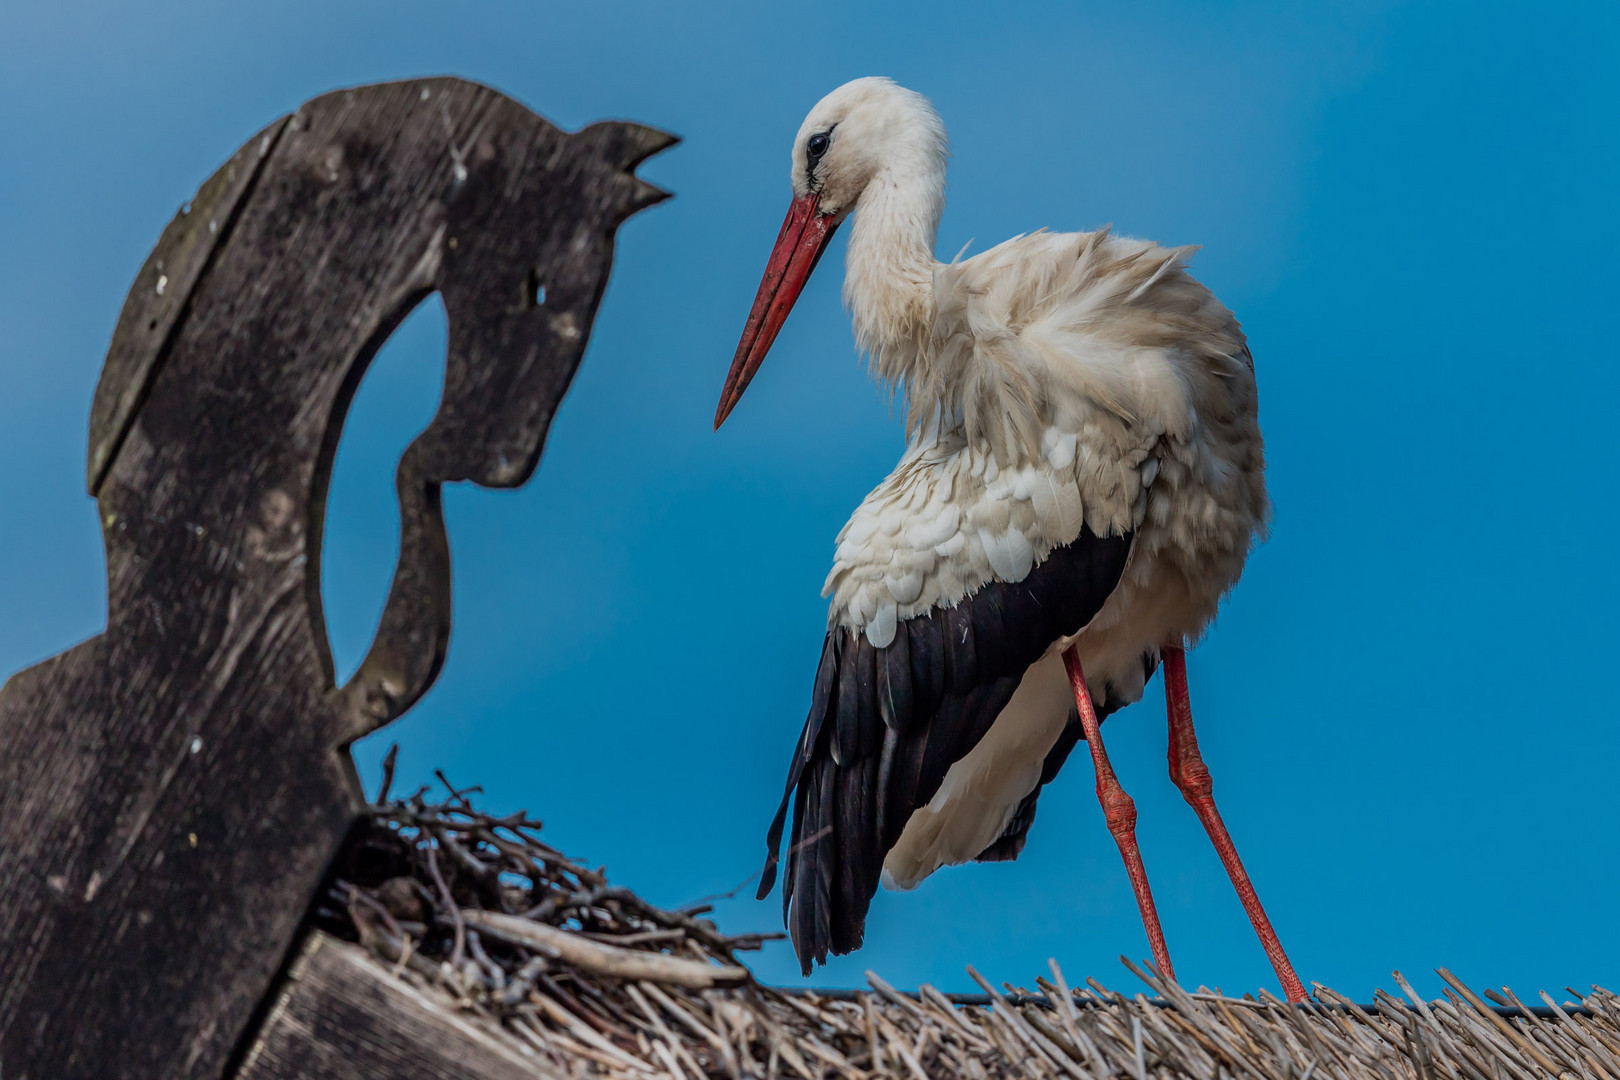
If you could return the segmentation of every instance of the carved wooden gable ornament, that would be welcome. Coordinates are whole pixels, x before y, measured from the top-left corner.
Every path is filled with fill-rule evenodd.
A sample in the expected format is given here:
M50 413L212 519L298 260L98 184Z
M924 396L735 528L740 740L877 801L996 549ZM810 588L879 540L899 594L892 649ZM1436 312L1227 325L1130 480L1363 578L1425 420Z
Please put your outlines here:
M124 305L93 404L88 479L104 525L110 611L106 632L9 680L0 698L0 1078L18 1080L219 1078L236 1065L326 869L364 803L347 745L407 710L431 684L444 658L450 619L449 555L438 490L448 480L512 488L533 474L554 412L579 362L608 276L617 225L666 194L632 175L637 164L675 139L634 123L598 123L570 135L492 89L447 77L370 86L323 95L254 136L201 189L164 232ZM349 685L336 687L321 613L319 560L325 493L347 406L371 358L405 315L437 290L450 324L444 393L435 419L402 456L397 479L403 526L401 558L374 645Z

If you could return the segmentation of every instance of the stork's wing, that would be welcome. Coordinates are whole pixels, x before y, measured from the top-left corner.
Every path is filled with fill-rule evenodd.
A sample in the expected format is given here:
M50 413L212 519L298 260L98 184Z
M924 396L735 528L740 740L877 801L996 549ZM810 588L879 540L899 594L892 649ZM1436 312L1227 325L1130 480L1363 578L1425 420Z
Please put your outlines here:
M875 647L868 634L834 624L826 637L807 722L792 761L783 801L768 832L769 853L759 894L762 899L772 889L789 803L795 809L783 889L785 917L805 974L830 952L846 953L861 945L866 911L878 885L884 858L913 812L934 796L950 766L974 747L1006 705L1025 672L1056 640L1079 631L1094 617L1117 585L1131 548L1131 533L1100 537L1083 525L1077 538L1055 549L1018 582L991 581L950 607L935 607L900 621L888 645Z

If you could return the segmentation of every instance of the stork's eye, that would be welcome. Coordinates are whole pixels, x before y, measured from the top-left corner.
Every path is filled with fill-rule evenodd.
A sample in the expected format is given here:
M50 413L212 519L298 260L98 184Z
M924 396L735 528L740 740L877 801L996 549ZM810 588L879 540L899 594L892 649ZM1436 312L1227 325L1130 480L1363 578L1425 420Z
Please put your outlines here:
M825 153L828 148L830 140L829 135L825 133L818 133L810 136L806 147L808 156L812 159L818 159Z

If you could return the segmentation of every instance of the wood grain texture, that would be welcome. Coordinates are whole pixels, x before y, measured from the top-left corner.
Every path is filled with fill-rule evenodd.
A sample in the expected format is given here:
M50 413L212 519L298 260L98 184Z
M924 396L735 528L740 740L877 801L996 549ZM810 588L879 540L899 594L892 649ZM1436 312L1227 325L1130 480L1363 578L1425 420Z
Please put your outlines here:
M310 899L363 802L346 746L411 707L438 674L450 626L449 553L438 498L445 480L514 487L533 473L551 417L577 366L609 271L616 225L663 195L630 171L673 138L633 124L601 123L568 135L492 89L440 78L325 94L257 136L214 177L166 234L127 302L96 399L90 465L108 552L109 618L105 633L12 678L0 693L0 1076L10 1080L218 1077L287 955ZM409 311L434 290L444 299L450 329L444 397L434 421L407 449L397 474L403 526L401 556L376 641L351 683L335 688L319 594L320 537L328 479L346 408L371 357ZM161 254L167 278L160 298L151 275Z
M234 1080L559 1080L563 1075L493 1024L453 1011L441 998L431 997L394 976L362 948L316 932L304 944L260 1032L249 1047Z
M243 145L174 216L138 274L122 308L93 402L87 479L90 495L96 495L107 469L131 423L158 360L166 348L188 300L218 246L229 232L244 197L253 187L288 118L282 116Z

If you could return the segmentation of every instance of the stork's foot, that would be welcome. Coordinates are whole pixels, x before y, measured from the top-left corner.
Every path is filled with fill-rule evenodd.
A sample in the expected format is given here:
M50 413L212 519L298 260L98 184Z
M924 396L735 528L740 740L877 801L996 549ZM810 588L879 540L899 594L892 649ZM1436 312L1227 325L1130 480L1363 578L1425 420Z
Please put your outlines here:
M1192 720L1183 647L1166 645L1162 651L1169 721L1169 765L1171 777L1199 818L1215 847L1288 999L1295 1002L1307 1001L1306 993L1268 919L1217 809L1212 794L1212 780L1199 752Z
M1077 652L1072 646L1063 655L1097 778L1097 792L1109 830L1118 845L1136 898L1155 964L1164 976L1174 981L1175 977L1135 835L1136 811L1133 801L1119 783L1112 769L1100 736L1100 726Z

